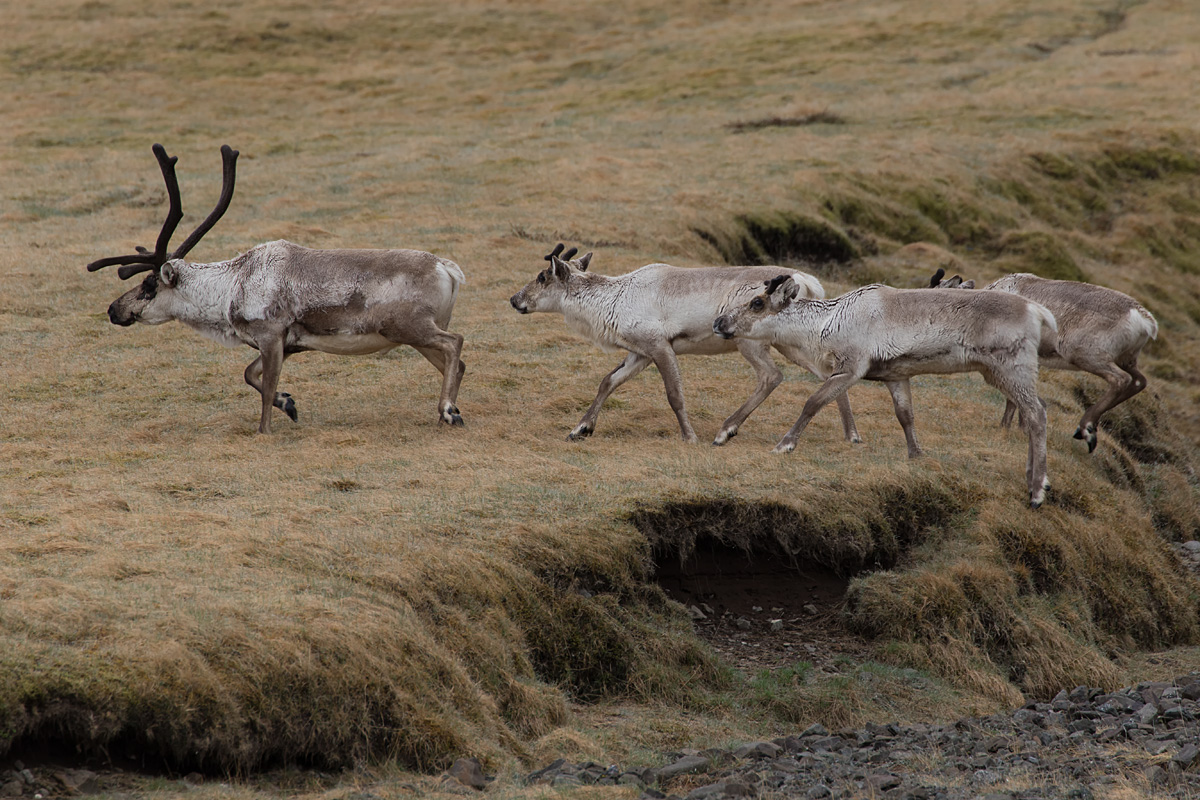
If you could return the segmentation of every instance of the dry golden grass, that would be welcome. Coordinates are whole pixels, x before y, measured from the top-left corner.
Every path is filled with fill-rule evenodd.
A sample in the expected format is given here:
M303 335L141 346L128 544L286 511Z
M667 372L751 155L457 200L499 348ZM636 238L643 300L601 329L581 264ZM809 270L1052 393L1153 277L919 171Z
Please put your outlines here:
M953 710L976 709L1079 682L1117 682L1124 658L1199 638L1196 585L1174 562L1165 541L1200 536L1194 464L1200 424L1200 273L1197 15L1181 0L1070 0L886 5L873 0L571 4L553 0L517 3L175 2L148 13L131 0L49 1L9 7L0 64L0 175L0 750L40 739L141 752L179 768L243 769L289 759L339 765L374 757L428 770L466 753L500 766L562 750L625 757L681 741L765 732L776 725L651 584L650 545L633 512L719 503L745 512L659 534L683 549L698 536L738 537L750 545L765 514L777 539L853 574L851 622L876 639L879 660L928 669ZM848 241L862 258L817 268L830 293L870 280L919 286L937 264L901 245L926 240L958 258L979 280L1017 269L1079 276L1138 295L1158 316L1163 332L1144 357L1152 389L1110 416L1094 457L1068 437L1095 378L1047 374L1055 503L1035 515L1023 508L1022 438L996 429L999 400L976 375L917 380L918 426L929 457L909 464L886 391L875 385L851 390L865 445L842 443L836 414L820 414L791 458L768 453L816 383L796 370L726 448L683 446L653 369L619 390L586 444L563 441L616 359L576 340L556 318L519 318L506 303L560 237L597 251L592 269L614 275L653 260L709 265L734 252L786 257L762 242L801 234ZM241 149L238 193L228 214L191 256L214 261L280 236L311 246L416 247L458 260L469 277L451 327L466 337L461 430L436 426L437 375L415 352L355 360L312 354L289 360L282 377L302 417L256 437L257 398L240 381L250 350L225 350L180 327L114 329L103 312L121 283L82 264L153 240L166 208L149 145L160 140L178 157L187 227L217 197L220 143ZM688 408L703 440L751 390L750 369L732 357L683 360ZM831 697L830 686L810 686L788 707L841 723L864 719L892 700ZM622 701L639 722L609 736L595 711ZM812 116L818 124L735 131L736 123ZM901 698L899 717L930 713Z

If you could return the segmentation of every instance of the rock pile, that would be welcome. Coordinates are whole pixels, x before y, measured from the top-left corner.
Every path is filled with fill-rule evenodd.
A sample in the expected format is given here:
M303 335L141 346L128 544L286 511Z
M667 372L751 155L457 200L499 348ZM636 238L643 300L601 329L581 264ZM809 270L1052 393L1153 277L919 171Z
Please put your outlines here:
M526 776L526 783L559 787L589 784L634 784L643 790L642 798L680 798L706 800L735 797L824 799L874 797L902 800L956 800L960 798L1087 798L1126 786L1169 796L1196 796L1200 786L1200 672L1168 682L1148 682L1113 692L1085 687L1061 691L1050 703L1033 703L1009 713L968 719L942 725L869 724L860 729L830 732L818 723L797 734L731 749L677 752L662 766L639 769L558 761Z

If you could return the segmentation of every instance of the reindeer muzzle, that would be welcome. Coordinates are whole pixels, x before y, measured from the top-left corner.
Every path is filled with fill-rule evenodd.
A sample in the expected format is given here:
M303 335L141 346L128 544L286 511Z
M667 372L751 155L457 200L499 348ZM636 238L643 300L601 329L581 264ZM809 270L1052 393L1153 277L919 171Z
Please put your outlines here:
M125 312L119 308L115 301L108 307L108 315L111 323L118 326L127 327L133 325L136 321L134 315Z

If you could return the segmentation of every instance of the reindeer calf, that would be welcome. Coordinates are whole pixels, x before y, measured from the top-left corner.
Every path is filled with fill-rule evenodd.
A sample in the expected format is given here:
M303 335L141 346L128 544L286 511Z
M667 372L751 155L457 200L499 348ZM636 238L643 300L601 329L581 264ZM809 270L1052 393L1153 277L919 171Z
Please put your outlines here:
M1036 303L1001 293L953 293L924 290L901 290L879 285L866 286L830 300L804 299L790 276L780 275L765 284L765 291L713 321L713 331L725 338L746 338L784 344L804 352L823 384L809 397L797 422L774 448L775 452L790 452L810 420L822 407L842 396L850 386L861 379L885 382L892 396L895 412L905 434L910 458L922 453L914 432L910 380L913 375L977 371L1020 409L1029 441L1025 476L1032 508L1043 504L1049 484L1046 467L1046 412L1036 392L1038 352L1054 342L1056 323L1050 312Z
M552 263L509 300L519 313L560 312L573 330L603 349L629 351L623 362L604 378L589 409L567 438L575 441L591 434L602 405L615 389L652 363L658 367L685 442L698 441L685 410L677 355L696 354L709 355L738 351L754 367L758 381L752 396L724 422L712 444L721 445L737 434L739 427L782 380L782 372L770 357L771 343L745 340L730 343L713 335L712 319L756 292L764 280L779 274L780 267L731 267L683 268L655 263L614 278L587 272L593 253L574 259L575 247L562 256L562 243L544 258ZM824 290L814 277L798 272L790 273L797 291L805 296L824 297ZM847 398L838 398L846 439L860 441ZM775 345L786 357L812 370L801 354L784 345Z
M1154 316L1132 297L1118 291L1082 282L1046 279L1026 272L1001 277L984 288L1014 294L1039 303L1050 309L1059 324L1055 350L1042 357L1041 365L1050 369L1086 371L1101 378L1109 385L1107 391L1083 413L1073 438L1086 441L1089 453L1096 448L1098 423L1103 414L1146 389L1147 380L1138 367L1138 356L1149 340L1157 338L1158 326ZM945 271L940 268L931 279L931 287L971 289L975 281L964 281L958 275L942 281ZM1000 424L1010 426L1016 407L1009 401Z

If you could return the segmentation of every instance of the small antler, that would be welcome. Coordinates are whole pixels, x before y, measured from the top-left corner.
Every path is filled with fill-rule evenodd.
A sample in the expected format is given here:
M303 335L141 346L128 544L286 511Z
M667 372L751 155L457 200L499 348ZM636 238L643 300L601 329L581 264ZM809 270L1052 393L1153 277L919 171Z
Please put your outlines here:
M559 257L563 262L568 261L578 253L578 248L572 247L563 254L564 244L560 242L551 253L544 256L544 260L550 261L555 257Z
M220 199L212 212L172 254L166 253L169 242L183 216L179 188L175 168L178 157L167 155L164 147L157 143L152 146L152 150L160 166L166 185L169 202L169 210L159 235L153 253L138 245L135 254L100 259L87 264L87 271L93 272L108 266L121 265L118 274L122 281L142 272L158 268L170 260L181 258L194 247L215 224L228 208L233 194L235 182L235 164L239 153L225 144L221 149L223 164L223 184Z
M945 274L944 268L939 267L936 272L931 278L929 288L937 288Z

